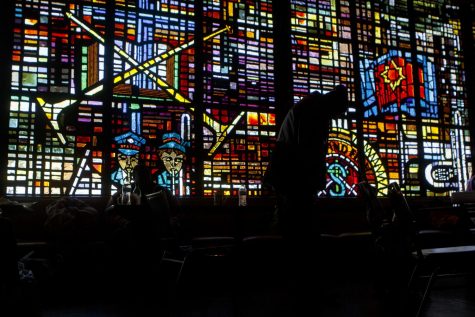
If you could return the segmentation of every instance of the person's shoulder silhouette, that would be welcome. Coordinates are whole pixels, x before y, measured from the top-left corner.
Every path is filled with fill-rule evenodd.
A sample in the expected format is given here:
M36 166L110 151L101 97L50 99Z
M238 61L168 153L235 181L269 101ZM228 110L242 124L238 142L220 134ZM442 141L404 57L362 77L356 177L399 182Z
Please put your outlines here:
M264 176L264 183L277 191L297 193L301 191L312 192L317 189L322 189L326 181L326 165L325 160L331 119L344 113L349 107L347 86L339 85L326 94L314 91L304 97L293 106L287 113L279 130L275 147L272 152L270 164Z

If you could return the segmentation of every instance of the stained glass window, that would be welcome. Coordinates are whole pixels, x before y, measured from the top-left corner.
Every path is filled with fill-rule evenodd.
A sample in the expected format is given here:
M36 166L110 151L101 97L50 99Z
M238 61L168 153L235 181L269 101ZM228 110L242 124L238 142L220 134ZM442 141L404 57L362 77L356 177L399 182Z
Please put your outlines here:
M272 3L265 0L248 2L236 1L205 1L196 9L194 1L134 1L116 0L112 6L104 1L79 1L74 3L25 0L15 2L14 40L9 129L7 194L12 195L102 195L132 181L132 168L140 162L149 168L156 183L169 188L178 196L210 195L217 188L229 195L236 194L239 186L244 183L252 196L260 193L261 176L267 165L270 144L275 136Z
M73 20L80 14L80 19L92 27L99 38L104 30L104 23L106 12L103 3L92 6L86 1L79 14L77 7L58 2L21 1L16 3L15 8L14 33L12 58L11 97L10 104L7 177L7 195L35 195L42 196L70 194L75 195L100 195L102 191L101 172L104 166L102 149L106 144L103 137L104 110L104 102L99 93L104 75L104 49L99 39L91 40L94 36ZM68 116L70 112L74 112L75 117Z
M270 0L248 1L231 0L221 1L205 1L203 3L204 29L206 33L221 28L228 28L224 36L204 42L203 81L204 86L203 99L204 124L203 128L204 144L204 193L209 194L216 189L223 190L225 194L236 195L240 184L245 184L250 195L256 195L260 193L262 175L269 159L270 143L275 139L274 55L273 22L272 4ZM208 122L212 117L219 122Z
M469 31L463 28L460 8L450 1L434 0L422 1L278 0L183 0L115 0L51 1L16 0L14 4L13 43L11 50L11 78L8 114L6 193L11 196L92 196L109 195L125 184L132 182L132 169L138 162L148 167L155 182L170 189L178 196L207 196L220 189L226 195L235 195L242 184L246 185L251 196L262 194L262 176L267 166L276 135L278 118L290 105L277 104L275 86L289 88L294 103L311 91L329 92L338 84L346 84L350 91L351 106L345 115L334 119L330 124L327 160L327 188L318 194L337 197L356 196L356 185L363 175L384 195L388 182L398 181L410 195L435 196L462 189L472 170L465 57L461 35L469 32L473 42L473 20ZM275 65L276 44L289 40L289 61L292 71L292 81L278 76L279 65ZM276 5L290 10L289 39L276 35Z
M195 36L195 9L193 1L117 1L114 7L114 27L113 46L114 50L113 69L113 96L111 108L112 128L111 172L112 188L132 182L132 169L136 163L141 161L149 167L155 183L170 189L177 196L196 194L196 186L192 184L193 174L191 167L195 160L191 153L196 145L192 140L194 133L193 119L196 115L194 75L194 61L196 41ZM221 32L212 36L219 37Z
M354 85L355 71L353 65L350 14L349 1L341 1L339 6L335 1L291 1L291 30L294 95L295 101L315 90L325 94L339 84L345 84L351 92L355 91ZM356 195L356 186L358 182L358 164L357 149L355 145L356 133L350 128L355 125L354 107L351 107L345 118L335 118L331 125L329 140L329 151L327 157L327 185L324 191L326 195L335 196L341 196ZM332 105L315 105L319 107L327 107ZM355 100L352 92L349 99Z
M434 196L452 190L463 190L471 166L467 158L471 156L469 144L467 103L464 85L464 71L460 39L460 21L457 17L458 7L439 1L410 1L376 2L369 6L367 2L356 3L356 14L361 17L357 23L357 29L359 42L358 53L360 70L362 99L364 112L363 127L364 138L368 145L377 151L379 159L385 167L385 172L382 176L385 182L378 182L378 189L384 191L387 182L396 181L404 185L407 194Z
M292 1L292 30L294 75L294 95L297 99L313 90L326 92L337 84L345 84L354 89L357 117L350 112L338 121L334 120L330 130L329 151L327 157L327 185L326 194L331 196L354 195L358 172L372 182L380 193L384 195L388 183L394 181L402 184L408 194L433 196L446 194L450 191L463 189L471 170L466 89L464 85L464 67L460 39L461 30L458 7L445 1ZM356 138L360 128L363 138Z

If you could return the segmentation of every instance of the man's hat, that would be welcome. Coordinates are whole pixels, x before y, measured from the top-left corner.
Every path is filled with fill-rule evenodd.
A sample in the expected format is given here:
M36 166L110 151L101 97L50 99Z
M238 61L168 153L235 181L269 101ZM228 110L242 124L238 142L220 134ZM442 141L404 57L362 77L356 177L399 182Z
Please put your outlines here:
M189 146L189 142L185 142L178 133L174 132L169 132L162 135L163 144L158 148L163 149L175 149L184 153L186 152L185 146L187 147Z
M136 154L139 152L141 146L146 143L146 140L133 132L130 131L116 137L113 139L117 142L118 146L118 150L122 153L129 156Z
M335 88L324 95L324 98L328 101L332 103L340 103L340 104L345 106L346 108L348 105L348 91L346 86L342 85L339 85L335 87Z
M349 106L348 91L347 87L344 85L337 85L334 89L328 92L323 94L316 90L310 93L308 96L304 97L304 99L308 99L309 101L314 102L317 100L326 104L332 105L344 110Z

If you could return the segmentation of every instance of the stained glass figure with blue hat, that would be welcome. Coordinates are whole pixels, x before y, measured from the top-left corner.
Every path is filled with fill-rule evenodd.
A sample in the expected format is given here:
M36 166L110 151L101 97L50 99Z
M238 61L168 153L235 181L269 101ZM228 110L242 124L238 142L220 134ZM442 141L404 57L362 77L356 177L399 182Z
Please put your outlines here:
M182 179L181 171L185 157L186 147L189 147L189 142L184 141L182 137L175 132L164 133L162 137L163 143L159 148L159 156L163 163L165 168L163 172L158 175L157 182L158 184L171 190L175 194L179 194L180 182Z
M130 131L123 134L116 136L114 139L117 144L117 159L119 166L117 170L112 173L111 178L113 182L120 185L129 184L132 182L133 168L138 164L139 160L139 153L141 146L145 144L146 140L142 137Z

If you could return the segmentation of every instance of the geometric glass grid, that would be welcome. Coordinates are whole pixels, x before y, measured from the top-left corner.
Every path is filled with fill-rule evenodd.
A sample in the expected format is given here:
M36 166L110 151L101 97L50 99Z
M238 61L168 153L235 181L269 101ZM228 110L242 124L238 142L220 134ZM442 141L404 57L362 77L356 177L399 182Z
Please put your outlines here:
M464 79L463 55L460 48L460 22L457 18L458 8L443 1L419 1L375 2L370 5L365 1L356 2L356 15L360 17L357 23L359 62L363 108L363 131L364 139L372 148L376 149L378 159L384 166L383 182L372 180L381 193L385 193L387 184L395 180L403 186L407 194L427 196L444 195L451 191L463 189L471 168L468 158L471 156L469 144L467 104L463 83Z
M324 1L309 0L305 1L291 1L291 38L293 81L293 94L295 103L304 96L315 90L325 94L337 85L343 84L348 87L351 102L354 106L355 94L355 74L352 53L352 48L350 14L350 6L348 1ZM356 139L356 133L355 108L351 106L347 113L340 118L334 118L330 123L330 131L326 161L327 169L327 177L326 187L318 194L339 197L357 195L358 172L359 168ZM328 107L332 105L316 104L315 107Z
M103 189L101 175L104 165L102 150L105 145L103 137L104 103L98 94L82 94L81 83L77 75L80 71L82 57L81 42L87 41L86 36L76 34L74 29L68 27L70 20L68 16L70 8L66 3L56 2L47 4L36 1L20 1L15 4L14 31L13 37L11 91L9 121L7 181L7 195L36 195L40 196L61 195L100 195ZM106 19L105 2L97 2L94 7L88 6L92 23ZM94 76L99 80L104 76L103 62L104 54L100 47L95 46L98 65ZM77 109L75 119L81 125L71 125L66 114L73 108Z
M62 195L89 196L108 195L131 181L132 168L139 163L148 166L155 182L169 188L178 196L210 195L214 189L223 189L227 195L235 195L240 184L246 184L252 196L260 193L262 175L265 170L275 134L272 14L270 0L244 4L239 1L204 1L198 11L194 1L136 1L116 0L113 6L106 6L106 1L87 1L46 3L26 0L15 3L14 44L12 59L12 93L10 99L7 180L7 194L15 196L27 195L50 196ZM204 28L195 30L198 22Z
M194 1L181 1L178 6L175 1L148 1L130 2L116 1L114 16L113 95L111 109L111 127L113 140L111 150L111 177L113 190L132 181L132 169L138 162L149 168L153 180L158 184L168 188L177 196L196 195L196 187L191 180L196 177L190 167L197 161L190 153L195 149L193 120L196 115L196 104L194 100L195 86L193 81L194 71L195 40Z
M8 113L6 192L9 196L104 196L130 181L130 167L139 162L149 167L155 182L168 187L178 196L210 195L218 189L235 196L240 185L245 183L251 196L261 194L261 182L276 135L276 108L289 105L275 105L274 40L273 10L276 0L241 1L235 0L211 1L148 1L116 0L111 7L105 0L55 1L16 0L14 6L13 42L11 60L11 80ZM349 88L351 107L344 116L331 120L327 159L327 188L319 194L338 197L356 195L356 184L362 174L384 195L389 182L398 181L409 195L436 196L463 189L466 181L472 173L468 101L462 35L461 11L455 1L408 1L288 0L291 10L290 30L293 94L294 103L314 89L324 93L343 83Z
M203 1L203 28L205 33L210 33L227 27L223 36L214 38L203 43L203 108L205 114L221 123L221 125L205 124L203 128L204 170L204 194L208 195L217 190L223 191L225 195L237 195L238 188L243 184L247 186L248 194L257 196L260 192L262 176L266 168L270 153L270 148L275 139L274 63L273 16L271 0L248 1L228 0L226 1Z

